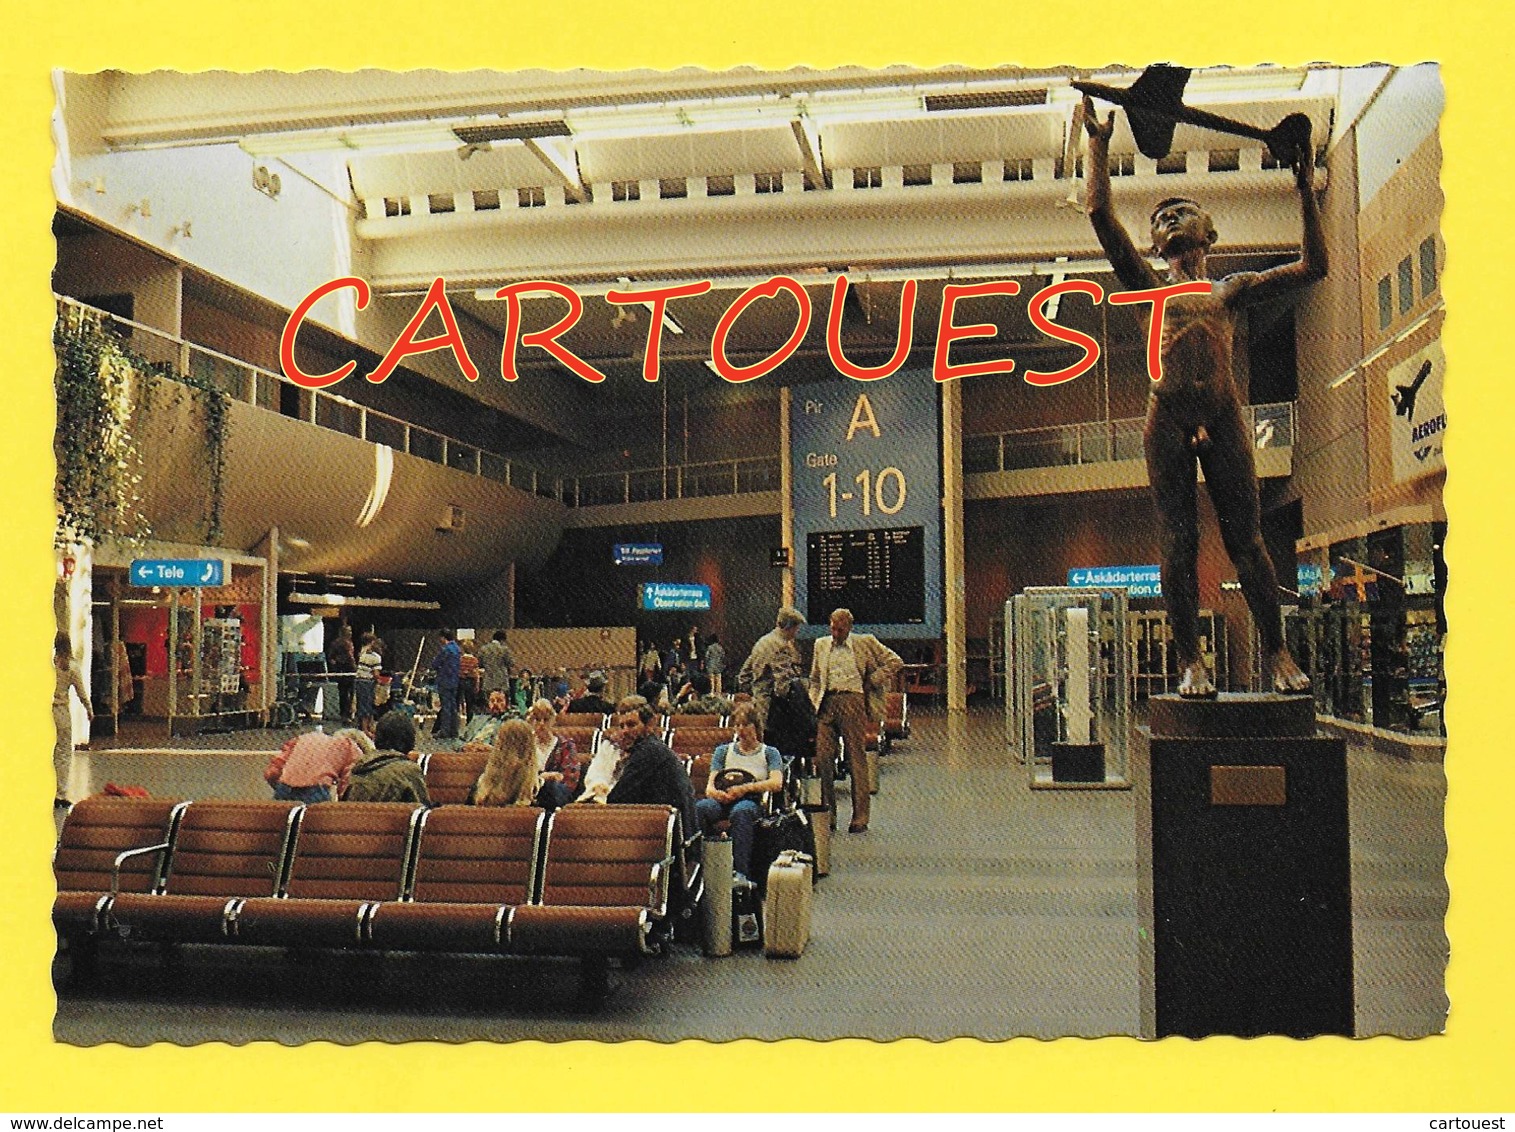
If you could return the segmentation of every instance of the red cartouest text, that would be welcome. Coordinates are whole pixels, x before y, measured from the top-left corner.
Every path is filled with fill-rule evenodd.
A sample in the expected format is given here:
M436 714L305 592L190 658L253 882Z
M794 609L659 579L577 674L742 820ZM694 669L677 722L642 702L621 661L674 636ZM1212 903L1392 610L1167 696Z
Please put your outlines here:
M810 326L813 305L805 288L792 277L777 276L746 289L723 313L712 336L710 362L719 376L731 383L749 382L775 369L796 351ZM568 286L554 281L538 280L505 285L494 296L507 304L500 368L504 381L518 380L517 355L521 347L542 349L586 382L601 383L606 375L558 341L583 316L584 300ZM476 382L481 376L465 345L441 277L434 280L416 312L367 380L378 385L407 357L448 348L466 379ZM953 312L959 300L986 295L1015 296L1022 288L1013 280L944 285L933 360L933 375L937 383L969 376L1014 372L1017 363L1008 358L953 365L948 356L953 342L996 335L993 323L955 325ZM1074 380L1095 365L1101 353L1098 341L1079 331L1058 325L1045 316L1045 304L1059 294L1087 294L1096 305L1106 298L1102 286L1089 280L1070 280L1046 286L1029 298L1028 315L1036 329L1051 338L1082 348L1083 358L1056 372L1024 371L1027 384L1049 386ZM742 367L727 357L726 342L738 318L752 302L777 298L782 291L798 305L794 328L787 340L763 360ZM911 350L917 283L909 279L903 285L895 351L889 361L867 368L845 358L841 341L842 310L848 282L845 275L835 278L825 340L829 359L838 372L857 381L881 380L902 368ZM299 327L313 306L325 296L349 287L355 291L357 309L364 309L372 298L369 284L359 277L342 277L317 287L293 310L280 335L280 359L284 373L294 384L311 389L327 388L349 377L358 367L354 360L324 374L305 373L295 362L294 347ZM642 370L645 381L658 382L663 316L670 302L707 293L713 283L705 281L644 290L609 290L604 299L613 305L652 304ZM1176 295L1211 292L1210 282L1196 281L1109 295L1111 304L1152 304L1146 354L1148 376L1155 382L1162 379L1160 345L1165 301ZM522 297L531 294L557 295L568 305L565 314L548 328L527 332L522 331ZM444 326L441 334L417 337L434 310Z

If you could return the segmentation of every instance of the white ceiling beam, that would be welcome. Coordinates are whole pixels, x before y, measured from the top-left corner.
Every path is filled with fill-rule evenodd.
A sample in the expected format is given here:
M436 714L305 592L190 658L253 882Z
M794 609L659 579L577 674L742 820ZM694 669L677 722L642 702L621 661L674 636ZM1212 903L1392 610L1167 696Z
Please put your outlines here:
M105 95L100 133L118 147L192 143L218 138L233 139L251 134L345 127L365 123L415 121L535 112L559 112L580 106L663 104L671 100L896 88L902 85L931 85L994 82L1015 84L1050 73L1011 68L977 70L949 67L928 70L843 68L821 71L803 68L772 72L750 70L717 72L688 67L674 70L590 71L390 71L368 70L339 75L328 71L230 73L103 72Z
M826 193L773 194L644 202L638 207L597 203L570 209L541 209L358 221L360 238L386 230L397 238L370 240L368 279L378 293L423 290L440 274L452 289L498 286L502 280L548 278L570 283L632 277L640 282L796 271L838 264L884 268L923 264L964 267L1068 255L1073 262L1101 255L1092 229L1082 211L1057 207L1068 190L1065 181L1038 181ZM1197 194L1212 209L1227 248L1282 250L1299 247L1298 199L1287 172L1275 171L1117 179L1116 207L1131 232L1143 231L1152 201L1166 194ZM897 221L885 226L876 222L881 208Z
M571 143L565 139L545 138L523 138L524 146L561 182L566 196L577 203L583 203L588 197L588 189L580 177L576 153Z

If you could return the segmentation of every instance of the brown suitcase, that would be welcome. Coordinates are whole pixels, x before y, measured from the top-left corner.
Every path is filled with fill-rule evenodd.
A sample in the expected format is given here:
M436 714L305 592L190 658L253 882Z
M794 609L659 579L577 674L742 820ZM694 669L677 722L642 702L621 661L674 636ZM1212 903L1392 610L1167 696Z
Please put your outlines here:
M768 871L766 894L763 905L763 947L767 957L797 958L802 954L810 935L812 893L811 860L807 855L793 851L785 851L779 855Z

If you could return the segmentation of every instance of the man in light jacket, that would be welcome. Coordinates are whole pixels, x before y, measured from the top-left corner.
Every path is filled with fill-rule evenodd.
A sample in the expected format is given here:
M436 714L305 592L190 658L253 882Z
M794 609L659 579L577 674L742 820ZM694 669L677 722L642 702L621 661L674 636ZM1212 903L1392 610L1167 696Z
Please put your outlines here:
M869 633L852 633L853 617L849 609L839 608L830 615L830 636L818 639L815 646L810 681L810 694L817 713L816 758L821 771L823 800L834 815L836 807L834 785L838 735L845 741L852 782L852 815L849 832L866 832L870 818L870 781L865 751L865 730L867 719L883 720L889 682L902 666L902 658Z

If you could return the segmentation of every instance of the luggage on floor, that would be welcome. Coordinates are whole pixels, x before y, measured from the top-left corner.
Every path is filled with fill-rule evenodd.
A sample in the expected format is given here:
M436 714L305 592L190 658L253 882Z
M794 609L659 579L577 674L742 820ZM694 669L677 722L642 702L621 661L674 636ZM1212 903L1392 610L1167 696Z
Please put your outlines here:
M729 881L733 869L732 844L728 837L705 837L702 843L702 871L705 881L702 934L702 949L707 956L729 956L732 951L733 929L732 889Z
M799 803L806 809L812 811L819 807L823 806L822 779L815 776L806 776L798 779L799 789Z
M729 889L732 914L732 931L734 946L746 948L754 948L763 946L763 930L760 898L756 884L750 880L744 883L732 884Z
M815 855L815 842L811 819L803 810L791 810L761 818L756 825L751 865L751 876L765 890L768 868L784 850L797 850L813 860Z
M812 889L812 860L806 855L790 850L780 854L768 871L766 894L763 904L764 953L770 957L797 958L802 954L810 936Z
M831 827L829 811L822 807L806 806L805 811L813 833L815 853L814 858L814 869L816 878L827 876L830 870Z

